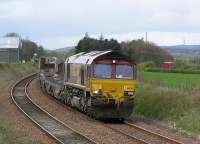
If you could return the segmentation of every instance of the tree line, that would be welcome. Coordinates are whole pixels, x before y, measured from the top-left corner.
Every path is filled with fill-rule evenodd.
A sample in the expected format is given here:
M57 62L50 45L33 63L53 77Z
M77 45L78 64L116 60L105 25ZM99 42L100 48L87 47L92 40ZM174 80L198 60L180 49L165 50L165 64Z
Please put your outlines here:
M111 50L119 51L121 46L120 45L117 40L111 39L103 39L105 38L101 35L99 39L92 38L86 33L84 37L84 38L79 41L77 46L76 47L76 53L83 52L89 52L94 50L105 51L103 50L113 49Z
M74 53L84 52L88 52L96 50L102 51L105 50L112 50L117 51L124 54L133 59L138 63L145 62L147 61L155 63L156 66L160 66L164 61L173 61L173 56L169 53L158 46L152 43L148 42L146 42L142 39L135 40L123 42L118 42L117 40L104 38L102 35L98 38L93 38L91 37L86 33L84 37L79 41L77 47L76 45L75 50L74 50L69 53ZM35 53L39 56L38 57L45 54L44 48L36 43L28 39L22 39L21 37L22 46L20 49L20 60L30 61L33 57ZM20 35L16 33L9 33L4 36L6 37L20 37ZM67 55L64 53L63 57ZM68 57L68 52L67 54Z
M86 35L79 41L77 46L76 47L76 53L81 52L89 52L95 50L112 50L117 51L124 54L133 59L138 63L149 61L151 61L155 63L155 65L159 66L160 65L165 61L173 61L174 58L173 57L170 53L162 49L158 46L153 43L147 42L146 42L142 39L134 40L125 42L121 42L121 43L114 39L104 39L101 35L99 39L93 38L91 38L86 32Z

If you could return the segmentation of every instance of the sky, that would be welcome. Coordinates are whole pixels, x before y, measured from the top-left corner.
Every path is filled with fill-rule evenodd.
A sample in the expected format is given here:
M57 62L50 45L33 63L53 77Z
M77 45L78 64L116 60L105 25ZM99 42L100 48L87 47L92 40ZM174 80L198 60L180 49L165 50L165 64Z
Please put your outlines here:
M148 40L157 44L158 45L164 45L193 44L200 44L200 1L198 0L0 0L0 37L10 32L17 32L24 38L28 38L42 45L47 49L53 49L76 45L81 38L88 32L91 37L99 38L101 34L106 38L114 38L120 41L129 41L133 39L145 38L145 32L148 32Z

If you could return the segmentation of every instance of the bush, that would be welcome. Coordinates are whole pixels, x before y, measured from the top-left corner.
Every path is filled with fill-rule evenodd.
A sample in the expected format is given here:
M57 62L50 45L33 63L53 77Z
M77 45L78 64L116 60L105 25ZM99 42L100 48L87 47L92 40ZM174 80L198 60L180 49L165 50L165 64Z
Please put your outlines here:
M177 127L191 132L200 133L200 98L198 94L190 94L182 92L176 89L172 89L164 87L159 87L144 83L139 83L136 94L134 112L143 115L146 117L155 119L162 120L175 123Z
M179 59L177 60L176 61L176 68L179 69L190 69L192 67L185 62L185 61Z
M183 114L185 109L187 108L187 104L185 100L185 96L180 94L175 91L171 91L167 89L158 89L146 84L140 84L138 90L137 88L136 100L136 104L135 111L138 113L142 114L147 117L153 118L160 119L160 120L173 118L174 119L179 117Z
M150 69L154 67L155 67L155 63L152 61L146 61L148 62L143 62L138 65L139 70L143 70Z

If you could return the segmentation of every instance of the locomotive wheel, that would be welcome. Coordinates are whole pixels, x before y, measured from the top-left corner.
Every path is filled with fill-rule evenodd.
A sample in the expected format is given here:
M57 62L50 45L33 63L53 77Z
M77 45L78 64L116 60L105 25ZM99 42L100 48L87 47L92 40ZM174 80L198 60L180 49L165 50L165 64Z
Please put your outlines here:
M61 91L57 92L55 88L54 87L53 94L54 92L54 97L57 99L61 98L60 97Z
M46 88L47 92L50 96L50 87L47 83Z
M46 91L45 87L45 83L41 80L40 81L41 84L40 85L43 91Z
M125 119L123 118L119 118L119 122L122 122L120 123L124 122Z
M67 103L69 106L73 106L72 105L71 99L72 100L71 96L68 96L67 99Z
M42 88L42 82L40 78L39 80L40 88Z
M49 89L49 93L53 98L54 96L53 87L52 89L51 85Z
M91 109L90 112L90 116L91 118L95 118L95 113L93 109Z
M44 85L42 81L40 79L40 86L43 91L44 89Z
M45 82L43 82L43 86L42 84L44 92L47 92L47 88Z
M90 107L87 107L87 115L91 117L91 118L95 118L95 114L94 110L92 106L88 106Z
M80 99L80 108L82 112L86 113L87 112L87 108L85 100L85 97L82 96Z

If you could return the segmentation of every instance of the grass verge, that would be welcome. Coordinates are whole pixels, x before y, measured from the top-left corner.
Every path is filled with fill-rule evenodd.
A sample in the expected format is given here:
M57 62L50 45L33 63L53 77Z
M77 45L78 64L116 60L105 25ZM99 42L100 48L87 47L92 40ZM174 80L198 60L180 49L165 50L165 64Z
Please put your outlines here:
M200 106L200 96L197 94L190 95L189 93L182 92L178 90L164 87L156 86L151 84L141 83L140 83L139 82L135 101L136 105L134 111L139 114L143 115L146 117L160 120L168 122L172 122L176 124L176 127L195 133L200 133L200 112L199 114Z
M4 85L6 81L13 80L14 80L25 75L25 74L34 72L35 71L37 66L33 64L29 63L24 64L10 63L11 64L7 63L0 63L0 88Z
M0 144L42 144L39 142L33 142L29 140L19 140L19 137L18 139L12 130L9 124L4 122L3 123L1 119L0 128Z

